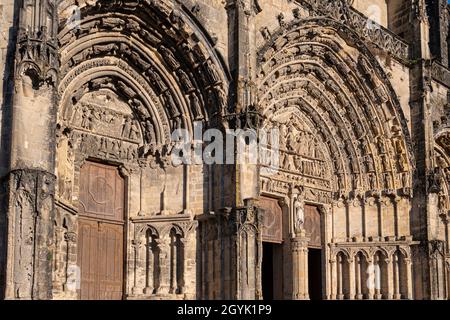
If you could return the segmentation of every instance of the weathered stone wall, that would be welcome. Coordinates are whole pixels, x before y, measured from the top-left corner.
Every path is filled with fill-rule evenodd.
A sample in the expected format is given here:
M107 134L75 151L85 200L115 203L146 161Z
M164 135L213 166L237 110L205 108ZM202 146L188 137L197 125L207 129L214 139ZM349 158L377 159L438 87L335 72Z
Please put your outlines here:
M7 166L9 161L8 157L9 143L9 136L10 124L8 120L10 113L11 94L13 87L12 78L14 50L15 49L14 38L15 33L14 32L13 22L14 18L14 1L3 1L0 7L0 74L2 79L0 89L0 104L1 108L0 117L0 124L1 128L0 143L1 149L5 151L0 158L0 176L3 176L7 171Z
M0 65L4 85L0 88L2 113L0 145L13 150L0 165L0 177L8 173L3 194L8 202L0 217L0 224L8 228L6 297L21 299L77 299L80 263L78 254L81 243L79 231L82 172L82 167L92 160L116 168L125 182L124 231L125 299L260 299L263 295L261 274L263 241L267 241L272 213L259 206L262 195L278 203L279 259L277 298L308 299L308 250L321 248L323 299L448 299L449 284L442 280L449 274L449 147L448 96L450 73L447 69L445 4L434 0L427 8L424 1L389 1L354 1L351 8L347 1L226 0L144 1L95 5L96 1L83 1L73 10L74 1L66 0L49 18L60 26L56 32L40 21L29 34L19 34L14 98L7 99L9 63ZM275 173L266 170L272 163L174 165L171 161L173 146L171 133L182 128L193 134L195 121L201 121L205 129L280 129L280 166ZM0 30L5 40L12 39L12 1L0 5ZM33 8L22 8L18 26L26 26ZM380 279L380 288L365 285L374 272ZM1 61L8 57L8 41L1 41ZM49 56L32 48L43 41ZM0 253L7 251L0 241ZM318 215L311 221L311 210Z

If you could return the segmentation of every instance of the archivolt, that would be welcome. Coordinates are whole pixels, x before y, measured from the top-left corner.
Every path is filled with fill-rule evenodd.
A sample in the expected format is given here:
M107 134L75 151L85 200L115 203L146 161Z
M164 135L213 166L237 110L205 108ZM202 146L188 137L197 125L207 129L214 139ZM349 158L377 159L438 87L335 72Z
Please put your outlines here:
M114 91L127 102L141 121L142 131L145 132L144 122L150 118L156 130L157 145L167 143L169 132L181 127L192 130L193 120L211 121L215 117L220 117L226 108L229 77L221 58L217 54L205 36L181 7L175 8L173 2L165 1L87 1L80 4L80 21L73 21L64 13L75 3L71 0L62 3L59 8L61 19L59 37L61 53L61 70L59 91L63 108L77 102L86 92L107 88Z
M409 133L404 116L395 93L381 67L363 43L346 27L330 19L315 19L297 20L275 33L271 41L260 50L258 60L260 67L258 73L258 106L267 119L266 126L278 125L282 122L286 122L286 116L296 109L310 126L309 131L314 133L317 140L325 143L334 173L336 177L335 190L342 194L354 190L385 190L391 194L396 188L403 193L411 187L412 154Z

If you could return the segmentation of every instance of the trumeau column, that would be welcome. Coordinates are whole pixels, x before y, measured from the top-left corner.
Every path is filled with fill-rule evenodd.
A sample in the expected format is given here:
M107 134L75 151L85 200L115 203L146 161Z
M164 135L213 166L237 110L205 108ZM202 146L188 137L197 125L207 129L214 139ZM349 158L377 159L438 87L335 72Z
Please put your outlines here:
M308 282L308 243L310 239L306 237L306 233L305 230L299 230L291 241L292 245L293 266L292 264L293 272L293 293L292 298L295 300L305 300L309 299Z
M262 215L261 210L255 207L251 201L246 201L246 206L230 210L224 210L219 214L222 221L219 225L223 230L219 232L230 241L230 255L229 260L230 276L229 274L230 283L226 285L231 294L225 293L227 298L236 299L257 300L262 299L261 276L262 252L262 244L261 223ZM221 282L225 280L225 276L221 278ZM220 272L227 272L225 269Z
M51 290L52 276L50 247L52 244L54 211L55 169L55 138L57 97L56 96L57 76L59 60L57 50L57 27L56 6L52 0L38 0L31 2L23 0L19 9L19 21L15 61L14 91L13 96L10 169L8 187L8 246L5 299L49 299L52 295Z

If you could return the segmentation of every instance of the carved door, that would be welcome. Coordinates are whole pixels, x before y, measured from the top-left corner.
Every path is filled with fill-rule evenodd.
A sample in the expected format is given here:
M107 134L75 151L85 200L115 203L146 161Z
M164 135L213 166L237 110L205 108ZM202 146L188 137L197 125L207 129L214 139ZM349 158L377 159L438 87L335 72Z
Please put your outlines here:
M277 199L265 197L261 197L259 200L258 205L261 209L264 209L262 234L262 240L266 242L279 243L283 243L282 226L282 210Z
M310 238L309 245L310 248L314 248L321 249L322 247L322 237L321 218L319 210L316 206L308 205L306 204L304 207L304 227L306 231L308 237Z
M79 298L83 300L104 300L109 299L116 300L122 298L123 288L123 273L124 255L123 251L124 217L124 191L125 185L124 180L120 175L117 168L88 161L81 169L80 176L79 206L78 247L78 265L80 269L80 278Z

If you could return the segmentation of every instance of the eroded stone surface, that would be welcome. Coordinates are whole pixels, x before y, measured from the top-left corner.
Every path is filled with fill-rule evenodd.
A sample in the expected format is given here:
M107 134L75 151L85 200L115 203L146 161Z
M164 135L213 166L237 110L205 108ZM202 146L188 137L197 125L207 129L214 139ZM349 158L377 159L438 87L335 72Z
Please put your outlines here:
M259 299L263 296L284 299L448 299L450 273L449 212L450 142L448 112L448 6L445 0L428 1L380 1L270 0L96 1L38 1L20 6L17 26L13 22L13 0L0 4L1 111L1 158L2 192L0 285L5 299L118 298L104 294L106 279L90 278L86 267L96 261L124 271L122 276L102 270L125 288L118 295L128 299ZM269 156L258 164L172 165L172 132L178 128L194 133L194 121L201 121L205 129L278 129L280 133L280 169L274 174L267 170L272 164ZM81 170L93 163L110 166L115 183L100 172ZM86 254L89 240L101 245L95 259ZM41 22L30 18L36 10L48 13ZM267 272L273 273L276 284L267 290ZM315 289L308 286L308 279L317 273ZM85 296L86 286L97 289ZM99 239L108 239L112 244L103 245ZM118 254L112 261L105 252ZM113 202L123 198L123 206ZM94 220L98 228L88 228Z

